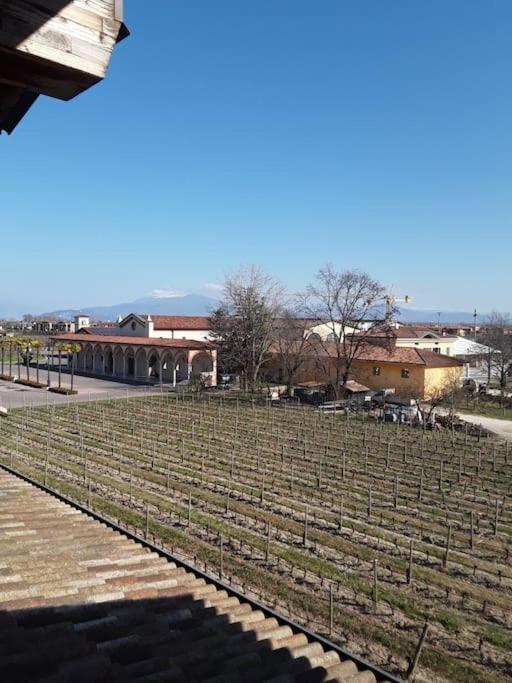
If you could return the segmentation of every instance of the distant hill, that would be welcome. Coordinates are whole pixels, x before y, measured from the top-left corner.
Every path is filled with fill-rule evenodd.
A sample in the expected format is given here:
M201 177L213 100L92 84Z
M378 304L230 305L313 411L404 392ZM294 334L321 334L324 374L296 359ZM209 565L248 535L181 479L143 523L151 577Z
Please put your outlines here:
M147 296L128 302L105 306L92 306L79 309L63 309L42 314L41 317L55 317L68 320L78 313L84 313L89 315L94 319L102 321L116 321L119 315L124 316L130 313L170 315L208 315L219 304L216 299L200 294L191 293L177 296ZM424 310L407 307L400 307L396 317L400 322L409 323L433 323L437 324L439 311L435 309ZM453 323L473 324L473 313L465 311L440 311L441 315L440 319L442 324ZM0 301L0 317L5 314L3 309L9 310L6 303L2 306ZM483 313L478 315L478 322L482 322L487 315Z
M130 313L165 315L208 315L219 304L215 299L199 294L188 294L183 296L163 297L157 297L147 296L134 301L106 306L94 306L77 309L69 309L47 312L42 316L55 317L62 319L70 319L78 313L84 313L97 320L104 321L116 321L119 315L124 316Z
M437 324L438 320L438 315L440 312L440 320L441 324L454 323L474 324L473 313L458 311L449 311L429 310L413 309L408 307L404 307L399 309L397 317L400 322L416 323L429 322ZM477 322L481 322L485 318L487 314L478 315Z

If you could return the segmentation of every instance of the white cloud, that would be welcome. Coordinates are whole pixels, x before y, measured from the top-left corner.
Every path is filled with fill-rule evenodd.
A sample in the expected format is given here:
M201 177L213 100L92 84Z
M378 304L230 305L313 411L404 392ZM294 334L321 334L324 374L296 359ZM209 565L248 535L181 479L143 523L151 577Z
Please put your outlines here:
M217 295L223 292L223 285L218 283L206 283L201 287L201 291L203 291L207 292L211 295Z
M158 288L151 291L150 296L153 298L160 299L177 298L185 296L189 293L184 290L168 288Z

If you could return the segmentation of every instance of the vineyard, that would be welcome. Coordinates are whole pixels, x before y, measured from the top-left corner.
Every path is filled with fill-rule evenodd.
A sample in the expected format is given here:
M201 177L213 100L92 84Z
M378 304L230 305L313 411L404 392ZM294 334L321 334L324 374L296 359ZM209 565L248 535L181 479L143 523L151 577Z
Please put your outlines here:
M420 681L494 682L508 680L512 673L512 570L510 558L512 531L512 447L508 444L449 430L425 432L357 416L325 415L310 409L266 406L236 399L166 395L15 410L0 423L0 461L113 518L240 589L401 677L411 671L421 634L427 632L415 674Z

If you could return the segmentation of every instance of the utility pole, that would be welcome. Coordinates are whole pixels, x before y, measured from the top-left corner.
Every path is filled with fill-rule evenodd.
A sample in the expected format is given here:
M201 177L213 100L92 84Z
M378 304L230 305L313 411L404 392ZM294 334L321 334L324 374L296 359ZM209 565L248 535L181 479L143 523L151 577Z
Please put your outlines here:
M477 311L475 307L473 316L474 322L473 334L473 338L476 342L477 330Z

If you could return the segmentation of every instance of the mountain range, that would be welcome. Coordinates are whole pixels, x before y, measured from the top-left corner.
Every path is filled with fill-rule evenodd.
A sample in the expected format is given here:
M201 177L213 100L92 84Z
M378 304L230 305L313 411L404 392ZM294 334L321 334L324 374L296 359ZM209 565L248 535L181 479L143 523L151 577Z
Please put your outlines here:
M147 296L128 302L111 305L104 305L87 307L80 309L64 309L45 313L40 317L54 317L62 319L71 319L74 315L81 313L89 315L95 320L108 321L116 321L119 316L124 316L132 312L141 314L180 315L208 315L218 306L218 300L201 294L184 294L180 296ZM462 323L469 324L474 322L473 314L466 311L446 311L418 309L404 307L399 310L398 319L403 322L412 323L429 322L437 324L439 313L441 323ZM478 319L481 320L486 316L482 315Z
M119 316L123 317L131 313L163 315L209 315L218 305L218 301L210 297L199 294L186 294L182 296L163 297L159 296L146 296L130 302L108 305L93 306L80 309L64 309L46 313L41 317L56 317L62 319L69 319L80 313L88 315L93 319L107 322L117 320Z

